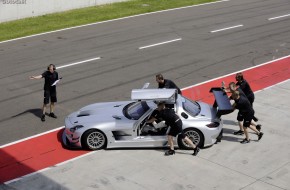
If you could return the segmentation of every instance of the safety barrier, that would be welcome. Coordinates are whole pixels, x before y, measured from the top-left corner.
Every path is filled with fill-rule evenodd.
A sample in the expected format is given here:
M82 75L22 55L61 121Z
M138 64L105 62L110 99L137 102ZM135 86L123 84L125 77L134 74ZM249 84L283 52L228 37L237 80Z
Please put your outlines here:
M117 2L126 1L127 0L0 0L0 23L3 22L15 20L30 17L38 16L53 13L65 11L75 9L105 4Z

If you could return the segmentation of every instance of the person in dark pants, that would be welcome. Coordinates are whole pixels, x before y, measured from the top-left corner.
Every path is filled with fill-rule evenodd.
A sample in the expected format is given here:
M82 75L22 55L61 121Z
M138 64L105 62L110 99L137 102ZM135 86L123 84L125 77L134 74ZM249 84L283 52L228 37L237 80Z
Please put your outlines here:
M57 103L57 98L56 85L54 84L58 79L59 81L58 73L54 64L50 64L45 72L40 75L36 76L30 76L30 79L39 79L43 78L45 79L44 84L44 99L43 103L42 112L41 121L45 122L45 118L46 108L50 100L50 112L49 116L53 118L57 118L57 117L54 113L54 109L56 101Z
M236 78L237 83L236 84L244 93L248 99L251 104L252 107L253 105L253 104L255 97L253 92L249 84L244 78L243 74L241 73L237 73L235 78ZM259 121L257 120L259 119L254 116L253 120L256 122Z
M178 94L182 94L182 93L179 87L172 81L168 79L164 79L163 75L161 74L157 74L156 77L156 81L158 84L158 88L176 89L177 89L178 93Z
M167 108L165 107L165 103L162 102L158 104L157 111L154 112L154 115L151 115L151 119L147 121L147 123L151 123L156 120L162 118L169 127L170 125L170 129L167 135L168 141L168 143L170 147L171 148L167 151L165 153L166 156L175 154L174 148L174 144L173 137L175 137L179 134L180 134L183 140L192 147L194 151L193 155L196 156L200 150L199 147L198 147L183 133L182 128L182 121L179 117L174 111L173 109Z
M259 131L254 127L251 127L251 122L254 116L255 111L254 110L251 105L249 101L246 97L240 95L239 91L235 91L232 93L232 97L235 101L233 108L238 109L242 116L243 122L243 126L245 137L246 138L242 141L240 142L243 144L248 143L250 142L249 135L247 129L249 126L258 136L258 140L262 139L263 133Z
M234 82L230 82L232 83L229 83L229 91L230 93L234 93L235 91L239 91L240 96L245 97L243 98L247 98L247 97L244 93L241 88L237 86ZM242 135L244 134L242 122L243 121L243 117L240 111L239 110L237 117L238 122L239 124L240 130L233 133L236 135ZM256 124L256 123L252 121L251 124L256 127L256 129L260 131L261 130L261 126L260 124ZM231 99L233 99L231 95L230 98Z

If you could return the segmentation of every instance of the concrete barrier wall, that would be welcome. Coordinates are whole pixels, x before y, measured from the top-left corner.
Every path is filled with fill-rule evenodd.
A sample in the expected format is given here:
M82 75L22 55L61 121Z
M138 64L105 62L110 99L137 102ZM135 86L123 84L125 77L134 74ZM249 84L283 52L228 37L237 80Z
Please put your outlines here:
M81 8L98 5L106 4L116 2L127 1L125 0L0 0L0 23L3 22L15 20L30 17L43 15L51 13L66 11L68 10Z

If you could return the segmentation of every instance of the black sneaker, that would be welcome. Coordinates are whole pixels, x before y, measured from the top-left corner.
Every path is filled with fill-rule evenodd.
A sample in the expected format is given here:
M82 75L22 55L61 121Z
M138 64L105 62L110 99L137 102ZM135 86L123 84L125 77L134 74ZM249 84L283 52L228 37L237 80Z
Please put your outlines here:
M58 117L52 112L49 114L49 117L56 118Z
M167 156L175 154L175 151L173 150L169 150L165 152L165 156Z
M263 134L261 131L258 135L258 140L260 140L262 138Z
M245 139L239 143L243 144L250 143L250 138L249 140Z
M240 130L233 133L235 135L243 135L244 133L245 132Z
M259 123L256 127L256 128L259 132L261 129L261 125Z
M45 121L45 117L44 113L41 117L41 121L44 122Z
M198 148L197 146L194 150L194 153L192 155L196 156L200 150L199 146Z

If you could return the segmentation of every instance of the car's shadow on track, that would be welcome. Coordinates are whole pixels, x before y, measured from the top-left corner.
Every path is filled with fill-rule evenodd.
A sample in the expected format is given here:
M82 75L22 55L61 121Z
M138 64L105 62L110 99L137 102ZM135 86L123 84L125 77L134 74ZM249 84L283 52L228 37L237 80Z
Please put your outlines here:
M243 136L241 135L236 136L236 135L232 134L236 131L239 130L239 127L237 122L232 120L223 120L224 126L223 130L223 134L222 141L239 142ZM229 128L229 127L233 127L234 128Z
M239 130L239 127L237 121L229 120L224 120L224 124L226 127L224 126L223 131L223 135L224 133L222 140L223 141L239 142L246 137L243 135L234 135L233 133ZM252 138L255 138L251 135L257 134L251 130L248 130L248 132L251 136L250 138L252 142L257 142L259 141ZM231 127L232 127L233 125L233 128L228 128Z

